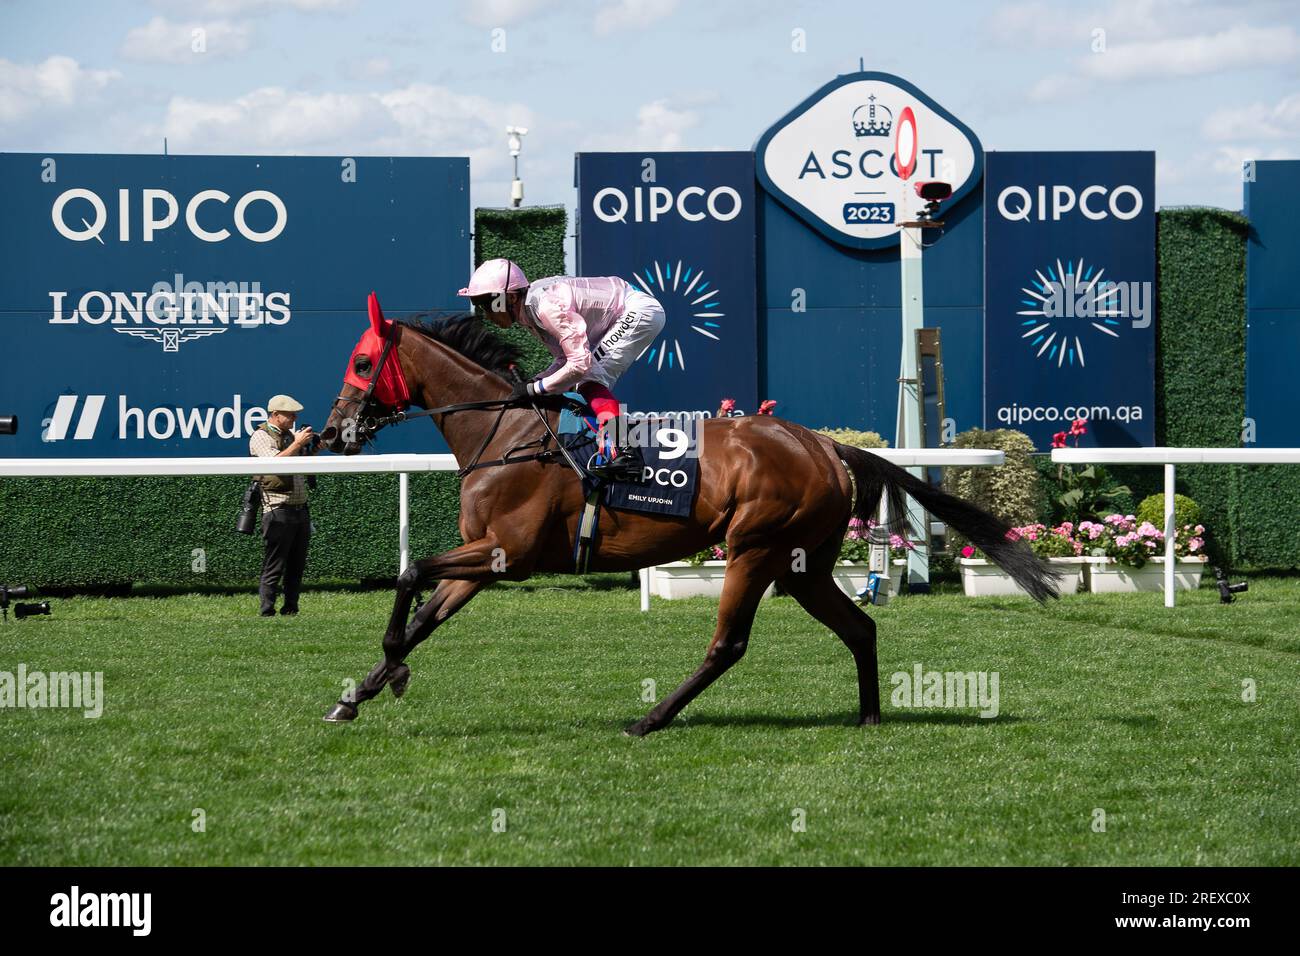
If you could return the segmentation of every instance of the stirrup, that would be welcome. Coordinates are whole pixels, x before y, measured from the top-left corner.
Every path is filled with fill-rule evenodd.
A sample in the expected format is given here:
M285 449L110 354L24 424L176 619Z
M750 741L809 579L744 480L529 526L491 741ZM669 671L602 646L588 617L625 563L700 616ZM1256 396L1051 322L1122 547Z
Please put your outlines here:
M620 449L616 454L613 460L596 465L588 464L588 470L597 477L610 481L619 481L641 483L644 460L631 449Z

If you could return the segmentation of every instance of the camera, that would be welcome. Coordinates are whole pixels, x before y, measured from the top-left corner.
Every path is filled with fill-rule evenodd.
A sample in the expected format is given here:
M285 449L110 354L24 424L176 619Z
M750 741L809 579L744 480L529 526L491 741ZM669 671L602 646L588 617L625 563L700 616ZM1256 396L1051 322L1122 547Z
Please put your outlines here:
M931 202L940 202L951 197L953 189L949 183L940 181L919 181L914 184L916 193L919 197Z
M257 480L253 480L246 489L241 506L236 525L236 532L244 534L254 534L257 527L257 512L261 506L262 496L261 485Z
M1221 604L1233 603L1235 594L1247 592L1248 588L1248 582L1233 584L1228 583L1227 577L1224 571L1217 566L1213 568L1217 587L1219 591Z
M950 198L952 194L951 184L941 181L919 181L914 184L915 193L928 203L918 216L918 220L927 221L933 220L938 212L940 203Z
M18 416L14 415L0 416L0 435L13 435L17 434L18 428Z
M7 620L9 607L12 599L29 597L33 593L28 586L8 586L0 585L0 619ZM14 614L17 619L38 615L48 615L52 612L49 602L41 602L32 604L14 603Z

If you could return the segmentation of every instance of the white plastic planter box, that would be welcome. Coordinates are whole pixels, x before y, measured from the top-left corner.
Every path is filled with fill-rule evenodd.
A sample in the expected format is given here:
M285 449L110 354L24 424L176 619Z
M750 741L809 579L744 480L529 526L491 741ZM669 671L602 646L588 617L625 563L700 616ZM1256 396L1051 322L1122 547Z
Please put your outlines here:
M994 563L985 559L961 558L959 562L961 568L964 593L969 597L1027 595L1025 591L1005 572ZM1060 594L1073 594L1084 588L1084 571L1086 558L1054 557L1046 560L1067 575L1060 581Z
M838 586L850 597L854 599L860 590L867 586L871 574L868 562L856 562L840 561L835 567L834 576ZM891 563L891 571L888 579L888 596L897 595L899 582L905 574L906 560L893 559Z
M1110 557L1089 557L1085 559L1089 566L1090 589L1093 593L1162 592L1164 587L1164 557L1154 558L1139 568L1119 563ZM1206 561L1205 557L1176 559L1174 579L1176 590L1190 590L1199 587Z
M654 567L651 571L653 592L662 598L670 600L702 596L720 598L726 569L726 561L706 561L699 565L692 565L682 560ZM763 597L770 597L774 589L770 584Z

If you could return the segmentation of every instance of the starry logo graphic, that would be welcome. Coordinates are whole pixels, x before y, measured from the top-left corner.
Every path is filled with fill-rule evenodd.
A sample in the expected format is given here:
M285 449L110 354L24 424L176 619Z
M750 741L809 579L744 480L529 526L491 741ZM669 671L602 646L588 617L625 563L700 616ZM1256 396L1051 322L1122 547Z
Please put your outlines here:
M720 292L705 275L703 271L678 259L675 263L667 259L662 264L657 260L632 276L643 290L657 299L664 306L665 322L662 334L637 356L637 361L644 360L658 371L685 371L687 355L681 343L684 337L689 345L693 339L685 333L692 331L708 340L720 343L722 327L719 321L724 317Z
M1044 271L1037 269L1029 287L1022 287L1021 291L1031 298L1020 300L1027 308L1017 311L1023 331L1019 337L1035 352L1035 356L1058 368L1086 367L1085 340L1089 340L1089 349L1098 344L1119 339L1120 319L1129 314L1123 303L1129 299L1127 284L1101 280L1105 270L1086 265L1081 257L1078 262L1057 260Z

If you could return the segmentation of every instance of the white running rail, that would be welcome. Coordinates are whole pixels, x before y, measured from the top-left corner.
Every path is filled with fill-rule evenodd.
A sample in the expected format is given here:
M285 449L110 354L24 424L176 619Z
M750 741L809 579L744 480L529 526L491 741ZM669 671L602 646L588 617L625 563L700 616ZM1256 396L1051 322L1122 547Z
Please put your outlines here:
M1175 607L1174 573L1175 569L1174 513L1173 509L1176 465L1184 464L1300 464L1300 448L1203 448L1148 447L1144 448L1067 448L1051 450L1052 461L1065 464L1105 464L1164 465L1165 534L1166 542L1164 577L1164 602L1166 607Z

